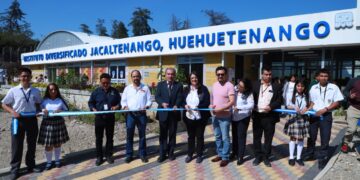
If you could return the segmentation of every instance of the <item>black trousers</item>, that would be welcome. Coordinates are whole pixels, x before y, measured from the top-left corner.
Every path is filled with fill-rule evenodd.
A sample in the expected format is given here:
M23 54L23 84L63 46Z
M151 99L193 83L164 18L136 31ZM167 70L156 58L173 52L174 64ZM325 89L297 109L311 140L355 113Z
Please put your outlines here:
M331 134L332 122L333 120L332 115L329 111L329 113L325 113L323 116L323 120L320 120L320 117L315 117L310 119L310 138L308 144L309 153L315 154L315 147L317 138L318 130L320 129L321 146L318 154L318 158L321 159L328 159L329 157L329 145Z
M246 148L246 144L247 132L250 120L250 116L246 118L239 121L232 121L232 136L233 140L232 145L232 150L235 155L240 159L243 159L245 152Z
M189 120L191 119L184 118L184 121L187 128L188 138L188 156L192 157L195 151L195 139L197 143L196 146L196 153L198 157L201 157L203 155L204 143L204 133L207 122L208 121L203 119L195 120Z
M27 167L30 168L34 168L35 166L35 159L36 143L38 135L38 125L37 118L35 117L23 117L18 119L18 128L16 136L15 134L14 136L12 132L11 139L11 152L12 150L11 157L11 163L10 161L11 169L11 173L18 173L21 163L23 151L23 147L25 135L26 135L27 147L27 151L25 161Z
M160 157L165 157L167 153L169 156L173 156L174 154L174 150L176 145L176 141L177 123L178 123L175 117L174 119L174 114L169 112L169 113L168 117L166 121L159 121L160 129L159 144L160 142Z
M97 158L103 158L103 142L104 130L105 132L106 137L105 156L108 157L109 157L113 155L113 138L114 134L115 118L110 116L110 117L103 116L98 117L98 115L95 120L95 125L96 145L96 154Z
M255 157L258 158L264 158L268 159L270 157L271 153L272 146L272 142L275 130L275 126L276 124L271 116L271 115L264 113L258 113L254 112L253 125L253 140ZM264 151L262 151L261 140L264 133L264 140L265 138L264 145Z

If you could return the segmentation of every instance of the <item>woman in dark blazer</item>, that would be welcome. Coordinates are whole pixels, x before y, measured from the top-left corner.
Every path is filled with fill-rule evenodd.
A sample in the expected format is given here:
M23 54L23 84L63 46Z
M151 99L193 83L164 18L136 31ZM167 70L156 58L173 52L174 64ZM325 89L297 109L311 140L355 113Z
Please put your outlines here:
M199 81L198 76L196 72L192 72L189 76L189 86L185 88L184 93L184 106L187 110L184 115L184 121L187 128L188 136L188 155L185 160L186 163L189 163L193 158L193 154L195 151L195 137L197 142L196 149L197 158L196 160L197 164L202 162L202 156L204 145L204 133L207 122L210 116L210 111L200 111L192 110L190 109L203 108L207 108L210 104L210 95L208 90L206 86L202 85Z

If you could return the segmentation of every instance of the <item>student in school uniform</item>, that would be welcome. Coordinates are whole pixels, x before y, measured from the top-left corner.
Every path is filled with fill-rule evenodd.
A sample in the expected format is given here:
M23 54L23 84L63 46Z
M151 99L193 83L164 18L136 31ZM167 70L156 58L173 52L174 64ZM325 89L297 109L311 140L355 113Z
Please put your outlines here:
M48 115L49 112L59 112L68 110L68 106L65 101L62 97L58 87L55 83L51 83L47 86L43 100L41 104L42 111L44 114L42 122L40 127L40 131L38 140L38 144L45 145L45 155L47 162L44 170L50 170L52 167L52 156L54 153L55 159L55 166L60 169L61 165L60 157L61 153L61 145L67 142L69 138L65 123L64 118L60 116L56 116L50 117Z
M303 114L308 110L309 100L308 94L306 88L306 84L304 80L300 80L295 83L295 88L291 97L287 100L286 105L288 109L296 110L297 114L290 117L285 126L284 131L290 138L289 147L289 165L294 166L296 161L296 163L301 166L305 166L301 156L304 144L304 139L309 137L309 127L308 116ZM297 154L295 160L294 154L296 142L297 142Z
M312 109L316 111L316 117L310 120L310 137L311 141L308 148L310 153L309 152L309 156L313 156L308 159L314 159L315 147L318 131L320 129L321 146L318 154L319 164L319 169L323 169L329 159L329 144L331 133L332 123L333 119L332 114L332 110L336 109L340 105L340 101L345 100L340 90L337 85L328 82L329 78L329 71L326 69L321 69L319 72L319 83L312 86L309 93L310 97L310 105L309 109Z
M11 170L10 179L14 179L18 178L22 158L24 138L26 133L27 147L27 151L25 161L27 168L27 172L40 172L41 170L36 167L35 159L36 143L37 138L38 134L38 124L36 116L22 116L21 113L37 113L40 109L41 98L40 91L36 88L32 87L30 83L32 77L32 73L30 69L23 67L21 67L18 72L20 83L19 85L12 88L9 91L2 101L2 105L3 109L12 114L13 118L12 123L13 128L16 118L18 123L17 132L15 133L12 127L11 146Z

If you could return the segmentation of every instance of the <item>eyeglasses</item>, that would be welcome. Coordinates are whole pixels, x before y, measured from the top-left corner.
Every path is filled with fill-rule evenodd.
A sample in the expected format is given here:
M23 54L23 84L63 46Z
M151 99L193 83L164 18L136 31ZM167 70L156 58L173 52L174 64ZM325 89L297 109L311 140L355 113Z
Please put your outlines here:
M221 73L215 75L219 77L221 76L225 76L225 74L219 74Z

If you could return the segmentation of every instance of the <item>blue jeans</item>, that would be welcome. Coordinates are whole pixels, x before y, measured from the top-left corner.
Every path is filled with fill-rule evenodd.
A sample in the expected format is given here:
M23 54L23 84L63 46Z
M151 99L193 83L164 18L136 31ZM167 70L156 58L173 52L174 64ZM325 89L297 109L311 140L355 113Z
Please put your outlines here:
M229 160L230 148L230 140L229 133L231 120L230 116L229 118L221 118L213 117L212 122L214 130L215 140L216 144L216 148L218 156L222 158L222 160Z
M145 134L146 129L147 117L145 113L141 113L140 115L129 113L126 118L127 141L126 144L126 156L128 157L132 157L133 155L133 141L134 137L135 125L137 126L139 133L139 156L144 158L147 154L146 153L146 132Z

